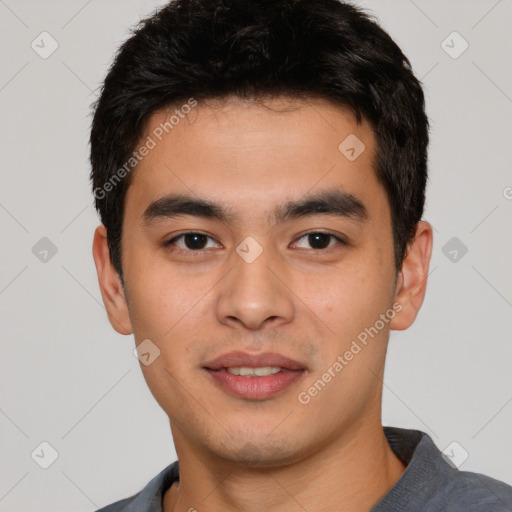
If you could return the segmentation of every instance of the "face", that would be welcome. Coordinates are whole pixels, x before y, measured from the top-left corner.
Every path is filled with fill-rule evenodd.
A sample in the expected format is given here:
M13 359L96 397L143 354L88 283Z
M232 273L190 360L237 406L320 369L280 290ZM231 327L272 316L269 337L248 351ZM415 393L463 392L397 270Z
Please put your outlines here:
M264 107L233 99L217 104L198 104L166 133L160 128L169 118L169 112L156 112L150 119L142 143L150 136L156 143L135 169L125 200L122 249L125 289L114 290L114 271L105 258L101 263L100 234L95 241L95 256L103 295L112 325L123 334L133 333L137 344L146 343L141 368L153 395L169 417L178 453L188 447L208 456L265 466L287 463L305 457L367 421L380 421L381 380L390 328L405 328L415 317L406 294L415 281L395 272L391 218L387 196L374 170L376 142L369 124L358 125L349 111L322 100L299 101L285 98L268 100ZM424 268L411 250L411 268ZM423 257L428 251L428 243L422 245Z

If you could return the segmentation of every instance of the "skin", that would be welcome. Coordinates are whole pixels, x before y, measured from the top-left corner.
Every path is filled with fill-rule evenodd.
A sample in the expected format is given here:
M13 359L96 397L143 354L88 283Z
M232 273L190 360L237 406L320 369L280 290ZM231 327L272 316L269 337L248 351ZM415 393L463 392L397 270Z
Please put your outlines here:
M151 391L168 416L180 465L180 482L165 493L164 512L196 510L221 511L330 511L335 510L368 511L397 482L405 468L389 447L381 426L382 378L390 329L403 330L412 324L424 299L432 244L432 226L421 221L400 272L394 269L392 229L389 202L374 172L375 139L371 127L364 122L359 126L349 110L319 99L295 100L286 97L267 99L264 106L230 98L220 103L200 103L138 164L126 196L122 248L125 288L110 262L105 228L99 225L94 234L93 253L102 295L112 327L121 334L133 334L137 344L148 338L161 350L160 356L142 370ZM276 352L299 361L308 368L299 381L267 400L246 400L226 394L202 368L207 361L235 349L253 353ZM318 214L274 225L270 213L278 206L324 189L340 189L358 198L369 211L365 220ZM151 202L173 191L224 203L237 218L229 223L186 215L144 226L141 215ZM402 308L306 406L296 398L325 373L365 328L372 326L395 303ZM189 231L210 235L207 247L198 256L181 240L166 248L164 241ZM263 253L250 265L235 252L236 247L249 235L262 246ZM349 161L337 147L350 134L355 134L367 147L355 161ZM327 249L314 248L303 235L322 231L346 238L348 246L331 239ZM162 110L151 115L143 141L169 114Z

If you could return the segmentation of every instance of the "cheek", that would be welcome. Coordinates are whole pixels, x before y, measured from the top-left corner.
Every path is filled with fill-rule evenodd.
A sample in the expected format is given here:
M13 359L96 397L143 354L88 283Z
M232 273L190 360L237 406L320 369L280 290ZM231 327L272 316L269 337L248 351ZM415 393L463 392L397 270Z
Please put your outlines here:
M207 294L213 283L213 276L206 275L194 276L184 268L171 264L161 252L153 250L145 250L133 251L124 263L125 276L129 301L130 314L135 337L137 341L149 337L164 342L200 311L203 306L201 301Z
M318 325L325 326L329 339L334 336L345 343L350 340L366 327L373 324L380 314L388 310L390 297L388 272L381 264L378 257L367 257L361 253L360 257L350 262L333 266L323 275L305 276L297 282L297 295L321 321Z
M147 337L154 338L156 343L165 345L174 341L185 330L196 330L205 321L205 314L204 309L207 305L206 295L208 290L190 283L186 287L178 280L171 280L167 281L160 279L153 281L147 280L134 290L134 298L130 306L130 313L135 319L132 323L136 340Z

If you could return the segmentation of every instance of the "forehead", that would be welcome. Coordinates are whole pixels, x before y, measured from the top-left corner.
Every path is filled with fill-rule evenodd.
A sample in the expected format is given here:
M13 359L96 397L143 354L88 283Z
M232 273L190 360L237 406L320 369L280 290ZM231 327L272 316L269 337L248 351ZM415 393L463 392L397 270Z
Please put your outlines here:
M156 112L149 117L140 145L149 142L152 147L134 170L126 201L127 209L133 206L141 214L145 205L168 193L184 193L219 199L238 208L250 209L251 214L268 209L277 202L298 197L312 191L335 186L375 204L375 195L386 202L384 190L379 184L374 171L375 138L371 126L364 121L359 125L349 109L318 99L301 100L286 98L273 98L261 104L235 99L219 102L199 102L191 108L174 107Z

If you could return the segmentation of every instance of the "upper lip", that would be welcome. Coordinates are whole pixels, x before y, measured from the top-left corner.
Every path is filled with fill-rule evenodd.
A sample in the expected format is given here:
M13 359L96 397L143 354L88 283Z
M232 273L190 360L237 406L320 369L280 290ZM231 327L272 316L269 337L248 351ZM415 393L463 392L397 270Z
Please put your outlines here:
M263 367L278 367L290 370L304 370L305 366L295 360L276 353L266 353L252 354L239 351L235 351L224 354L206 363L203 368L214 370L218 370L223 368L238 367L248 367L252 368Z

